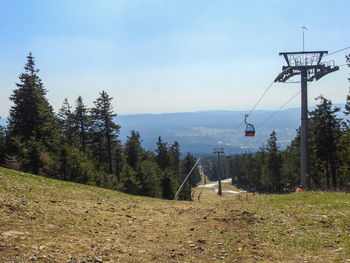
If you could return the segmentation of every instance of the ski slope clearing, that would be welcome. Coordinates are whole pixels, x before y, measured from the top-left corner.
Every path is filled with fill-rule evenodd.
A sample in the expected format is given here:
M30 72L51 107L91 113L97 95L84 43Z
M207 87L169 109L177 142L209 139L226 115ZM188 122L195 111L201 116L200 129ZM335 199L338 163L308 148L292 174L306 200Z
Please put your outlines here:
M0 168L0 262L198 262L253 262L257 261L296 262L347 262L350 258L350 194L313 192L285 195L253 195L249 193L230 194L225 192L220 198L211 188L196 188L193 192L194 202L170 201L128 195L105 189L55 180ZM238 191L232 185L224 183L223 190Z

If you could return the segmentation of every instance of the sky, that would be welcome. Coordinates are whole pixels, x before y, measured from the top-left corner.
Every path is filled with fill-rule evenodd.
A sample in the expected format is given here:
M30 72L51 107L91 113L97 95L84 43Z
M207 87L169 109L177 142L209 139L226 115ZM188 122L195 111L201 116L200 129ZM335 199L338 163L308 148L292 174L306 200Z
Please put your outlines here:
M186 112L209 110L251 110L285 63L279 52L302 51L303 26L307 27L304 33L305 50L326 50L330 53L350 46L349 17L350 0L301 1L253 0L242 1L228 0L107 0L0 0L0 116L7 116L11 105L10 97L26 62L26 56L32 51L41 78L48 92L46 97L57 112L66 97L73 106L79 94L90 108L101 91L105 90L113 99L114 111L119 114ZM315 105L315 98L321 94L335 103L344 103L349 90L349 67L343 65L339 70L309 85L309 105ZM300 84L289 84L275 83L269 90L255 109L276 110L300 90ZM345 55L350 53L348 49L326 57L323 61L334 60L336 65L346 64ZM286 107L300 107L300 99L298 95Z

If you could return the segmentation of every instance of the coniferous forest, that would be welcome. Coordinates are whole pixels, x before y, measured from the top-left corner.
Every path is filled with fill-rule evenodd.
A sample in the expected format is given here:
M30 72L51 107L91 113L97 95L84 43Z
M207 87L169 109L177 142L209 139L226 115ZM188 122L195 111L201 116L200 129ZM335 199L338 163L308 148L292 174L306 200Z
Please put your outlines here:
M180 145L176 141L172 144L167 143L159 136L155 152L147 151L141 147L142 137L137 131L131 130L124 146L118 138L120 127L114 120L116 114L112 106L112 97L102 90L90 109L84 102L83 97L79 96L72 105L66 98L57 114L55 112L45 96L47 92L42 81L39 77L39 71L36 67L34 57L29 53L24 69L24 73L20 74L17 87L9 97L13 104L10 110L8 120L8 125L4 127L0 126L0 164L6 167L52 178L103 187L137 195L141 195L169 199L173 199L179 186L196 161L194 157L189 153L181 160ZM192 173L190 182L186 183L179 196L181 200L191 200L191 186L195 186L200 179L198 168Z

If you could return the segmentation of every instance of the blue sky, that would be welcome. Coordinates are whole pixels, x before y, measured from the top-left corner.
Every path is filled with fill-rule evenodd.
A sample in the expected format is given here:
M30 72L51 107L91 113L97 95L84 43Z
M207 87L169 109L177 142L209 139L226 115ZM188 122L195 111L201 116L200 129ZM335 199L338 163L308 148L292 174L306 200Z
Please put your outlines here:
M306 26L305 39L305 49L334 51L350 46L349 24L350 20L348 13L350 5L349 0L319 1L302 1L252 0L248 1L220 0L141 0L35 0L0 0L0 89L0 116L6 116L11 105L9 99L30 51L34 55L40 76L49 92L47 96L56 111L66 96L72 105L80 94L89 107L103 89L114 98L113 107L118 114L178 112L209 110L250 110L284 65L284 59L277 54L283 51L300 51L302 47L302 26ZM335 103L343 103L349 91L349 67L342 67L339 72L331 73L309 87L309 105L314 104L314 98L321 94ZM274 84L256 109L277 109L300 89L299 84ZM349 49L328 57L340 65L345 63L345 55L350 53ZM287 107L299 106L300 100L298 96Z

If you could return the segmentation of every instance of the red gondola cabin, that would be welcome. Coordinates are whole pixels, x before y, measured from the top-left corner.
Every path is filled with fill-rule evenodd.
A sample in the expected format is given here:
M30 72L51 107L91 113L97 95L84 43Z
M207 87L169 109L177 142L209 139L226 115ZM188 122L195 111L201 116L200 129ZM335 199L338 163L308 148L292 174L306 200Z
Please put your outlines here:
M251 124L247 124L246 127L245 132L245 136L246 136L250 137L255 136L255 130L253 125Z

